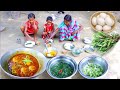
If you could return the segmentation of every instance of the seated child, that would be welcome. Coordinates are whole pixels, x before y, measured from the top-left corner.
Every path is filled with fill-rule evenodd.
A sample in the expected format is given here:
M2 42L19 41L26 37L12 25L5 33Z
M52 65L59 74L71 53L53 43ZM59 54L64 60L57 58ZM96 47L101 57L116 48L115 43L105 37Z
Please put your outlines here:
M38 28L38 23L35 19L35 15L33 13L29 13L31 14L28 14L28 21L24 24L26 25L21 26L21 28L20 28L22 32L25 37L26 40L30 40L35 42L36 44L40 44L37 40L36 34L37 34L39 27ZM32 36L33 36L33 37L32 38Z
M71 15L67 15L69 14L65 15L63 22L62 22L50 37L49 39L50 39L55 36L58 31L59 33L59 41L61 42L65 40L67 40L74 41L79 40L80 34L80 32L83 28L83 26L78 24L78 22L76 20L72 19ZM45 41L48 42L48 40Z
M46 20L46 24L44 24L44 30L42 34L42 39L46 40L46 39L50 38L51 35L54 31L54 23L52 22L53 20L54 19L50 16L48 16Z

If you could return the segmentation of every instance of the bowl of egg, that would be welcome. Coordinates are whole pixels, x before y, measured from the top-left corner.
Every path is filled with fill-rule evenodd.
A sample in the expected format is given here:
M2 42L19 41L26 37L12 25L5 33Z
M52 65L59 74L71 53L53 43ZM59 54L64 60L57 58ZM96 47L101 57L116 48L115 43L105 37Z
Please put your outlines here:
M54 47L47 47L49 48L45 48L43 52L46 57L51 58L56 56L57 54L58 53L56 48Z
M95 12L90 18L90 24L93 30L98 31L102 31L108 33L112 32L115 28L116 24L116 18L112 13L105 11L97 11L99 12Z

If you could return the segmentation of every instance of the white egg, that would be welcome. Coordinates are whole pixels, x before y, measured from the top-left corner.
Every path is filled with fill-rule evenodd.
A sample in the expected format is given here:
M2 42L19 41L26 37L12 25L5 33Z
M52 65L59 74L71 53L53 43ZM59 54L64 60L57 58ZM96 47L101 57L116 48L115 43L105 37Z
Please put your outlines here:
M97 18L101 17L99 16L101 15L97 15Z
M105 24L105 22L104 18L99 17L98 19L97 17L97 23L102 26L106 25Z
M106 31L111 30L111 26L106 25L104 26L103 27L103 31Z
M106 19L107 17L110 18L110 15L106 15Z
M94 17L92 19L92 24L94 25L98 24L97 23L96 19L98 18Z
M100 17L105 18L106 18L106 15L108 14L104 13L100 13Z
M102 30L102 26L100 25L96 25L96 27L95 28L100 31Z
M110 26L113 26L114 22L112 18L107 17L106 19L105 17L105 23Z

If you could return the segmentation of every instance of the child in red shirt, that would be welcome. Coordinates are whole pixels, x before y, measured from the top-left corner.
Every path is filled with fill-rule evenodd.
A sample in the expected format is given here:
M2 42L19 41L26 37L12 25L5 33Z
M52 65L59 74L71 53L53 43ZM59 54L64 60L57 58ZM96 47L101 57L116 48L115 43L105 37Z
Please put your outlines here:
M21 27L21 31L22 31L26 39L26 40L30 40L33 41L37 44L39 44L39 42L37 42L37 38L36 35L38 31L39 27L38 28L38 23L35 19L35 15L33 13L29 13L31 14L28 14L28 19L29 19L25 24L25 25ZM34 38L31 36L32 34L34 37Z
M44 30L42 34L42 37L44 40L50 38L51 35L54 31L54 23L52 23L53 19L51 16L48 16L46 20L46 22L48 23L44 24Z

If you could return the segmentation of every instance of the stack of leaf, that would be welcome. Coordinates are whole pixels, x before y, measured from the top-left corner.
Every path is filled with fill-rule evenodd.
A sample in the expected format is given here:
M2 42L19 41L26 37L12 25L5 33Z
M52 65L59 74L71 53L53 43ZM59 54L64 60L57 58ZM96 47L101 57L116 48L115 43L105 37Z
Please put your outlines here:
M120 35L115 33L111 34L109 34L102 32L98 32L94 34L92 44L94 48L98 51L103 54L106 52L117 43L120 38Z

